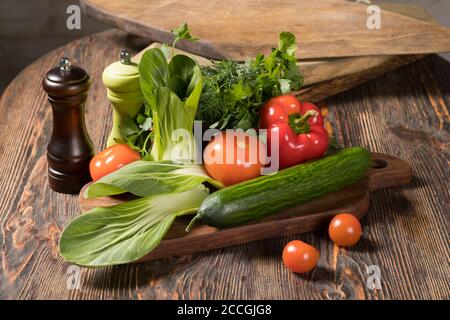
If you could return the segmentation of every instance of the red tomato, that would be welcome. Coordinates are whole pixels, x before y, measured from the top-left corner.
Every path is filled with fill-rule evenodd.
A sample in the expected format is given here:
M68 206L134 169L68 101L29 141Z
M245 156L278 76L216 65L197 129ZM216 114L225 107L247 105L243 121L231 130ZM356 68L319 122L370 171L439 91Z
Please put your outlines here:
M282 258L283 262L287 268L296 273L305 273L310 271L317 265L319 258L319 252L317 249L310 245L298 240L293 240L286 245L283 251Z
M95 156L92 159L90 163L90 172L93 182L108 174L115 171L126 164L142 159L139 153L133 150L126 144L117 144L111 146L100 152Z
M340 246L352 246L356 244L359 240L362 234L362 230L361 225L358 219L354 215L347 213L343 213L335 216L330 223L329 228L329 235L332 241L336 244Z
M227 186L257 177L261 174L261 169L265 163L265 157L266 151L265 147L256 136L246 134L242 131L228 131L227 133L223 132L215 137L206 147L204 151L204 157L205 167L208 173L211 177Z

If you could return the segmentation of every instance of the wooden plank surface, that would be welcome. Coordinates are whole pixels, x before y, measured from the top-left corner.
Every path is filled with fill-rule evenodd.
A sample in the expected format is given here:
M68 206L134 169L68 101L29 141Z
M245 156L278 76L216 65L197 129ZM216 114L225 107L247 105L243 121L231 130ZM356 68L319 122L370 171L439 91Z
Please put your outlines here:
M175 28L184 22L188 22L193 32L201 41L193 43L186 41L180 41L180 47L190 52L217 59L229 57L242 61L259 53L268 53L276 45L279 31L290 31L296 35L301 50L297 51L297 59L309 59L374 55L409 54L419 54L450 51L450 29L431 23L414 19L388 11L381 11L381 27L377 29L369 29L366 24L369 17L367 5L343 0L285 0L276 3L270 0L150 0L81 0L81 4L87 14L101 21L135 34L147 37L162 42L171 42L172 35L167 31Z
M56 65L61 55L68 55L89 72L94 81L88 98L86 119L88 130L97 149L104 148L110 128L110 109L100 77L104 68L116 59L120 49L126 47L137 53L141 48L132 48L130 40L123 32L110 31L76 41L43 57L20 73L5 91L0 100L0 264L0 298L107 299L181 299L232 298L241 299L390 299L449 298L448 233L448 174L449 146L450 64L437 56L431 56L327 100L321 104L339 141L347 146L362 145L375 152L387 153L408 161L413 167L415 178L411 185L373 192L368 213L363 220L364 237L355 248L344 249L334 246L322 231L258 242L181 257L164 259L141 264L94 269L80 269L81 290L68 289L67 284L72 268L59 257L57 244L60 232L69 220L79 214L77 196L56 194L49 189L46 179L45 149L51 132L51 111L39 83L46 71ZM294 275L283 267L280 256L284 244L295 237L310 243L321 251L319 266L315 271L303 276ZM379 266L381 273L381 291L366 288L367 266Z
M298 60L297 65L301 71L304 77L303 88L295 94L301 95L303 99L313 102L316 102L356 86L378 76L418 60L422 59L425 55L372 55L368 56L362 56L308 60ZM434 21L425 9L417 6L386 3L382 4L383 9L420 20L432 22ZM197 60L200 65L210 65L212 60L180 49L175 49L175 53L180 53L188 55ZM134 56L133 60L139 62L140 58L144 52L150 48L161 47L162 43L158 42L154 42L146 48Z

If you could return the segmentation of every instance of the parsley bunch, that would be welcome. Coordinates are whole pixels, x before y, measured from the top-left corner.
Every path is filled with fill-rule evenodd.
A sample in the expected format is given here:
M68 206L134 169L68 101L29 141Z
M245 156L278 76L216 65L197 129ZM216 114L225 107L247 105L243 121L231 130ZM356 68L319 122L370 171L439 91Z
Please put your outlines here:
M267 57L261 54L257 55L255 59L241 63L231 60L218 61L209 66L203 66L202 71L204 78L203 89L195 119L204 121L208 126L222 130L229 128L240 128L245 130L257 126L259 109L270 98L290 92L299 90L304 80L297 67L295 53L297 49L295 36L288 32L281 32L279 38L279 45Z

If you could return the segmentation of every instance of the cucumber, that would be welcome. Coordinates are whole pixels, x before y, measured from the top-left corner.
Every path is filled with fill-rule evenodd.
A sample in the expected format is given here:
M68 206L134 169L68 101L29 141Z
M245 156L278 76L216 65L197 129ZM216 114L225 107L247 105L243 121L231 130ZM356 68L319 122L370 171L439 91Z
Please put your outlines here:
M216 191L205 198L200 207L197 214L188 226L188 230L197 219L208 225L219 228L227 228L240 225L264 218L287 208L293 207L332 192L337 191L362 179L372 163L370 154L366 149L359 147L352 147L337 152L317 160L304 163L280 171L274 175L262 176Z

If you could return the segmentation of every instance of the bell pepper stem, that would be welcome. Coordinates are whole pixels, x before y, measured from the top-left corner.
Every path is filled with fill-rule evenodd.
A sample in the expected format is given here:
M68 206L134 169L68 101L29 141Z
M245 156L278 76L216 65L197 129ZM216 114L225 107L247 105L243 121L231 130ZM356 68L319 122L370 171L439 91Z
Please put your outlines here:
M289 124L296 134L300 134L309 133L310 131L310 127L308 121L309 117L313 117L318 115L318 112L315 110L309 110L304 114L303 115L297 114L293 114L289 115Z
M311 117L313 117L317 115L319 113L315 110L310 110L308 111L300 118L298 120L299 123L305 122ZM297 120L296 121L297 123Z

